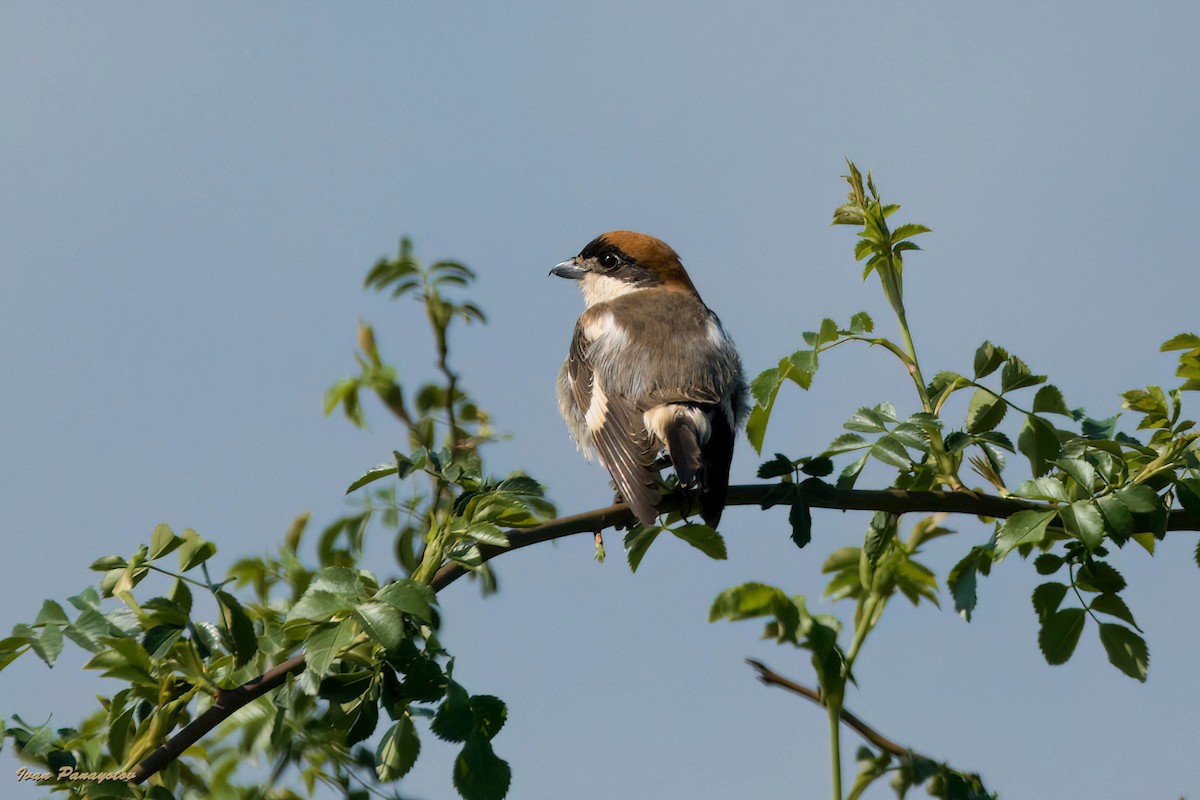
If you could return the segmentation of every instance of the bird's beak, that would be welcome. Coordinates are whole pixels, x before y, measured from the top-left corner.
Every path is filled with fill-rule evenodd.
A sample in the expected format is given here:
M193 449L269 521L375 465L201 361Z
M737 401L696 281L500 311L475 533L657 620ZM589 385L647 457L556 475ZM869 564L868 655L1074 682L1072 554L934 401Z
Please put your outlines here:
M577 259L573 258L555 265L548 274L579 281L588 271L582 268L577 265Z

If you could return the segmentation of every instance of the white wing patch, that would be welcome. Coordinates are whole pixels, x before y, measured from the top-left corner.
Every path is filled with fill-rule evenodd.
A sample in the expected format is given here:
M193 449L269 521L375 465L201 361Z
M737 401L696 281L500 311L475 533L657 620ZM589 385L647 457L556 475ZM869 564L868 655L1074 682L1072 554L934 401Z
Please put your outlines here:
M608 400L600 384L596 382L592 386L591 402L585 413L585 419L588 431L594 434L604 426L608 412Z
M692 424L697 433L697 439L700 444L706 443L711 436L711 425L707 415L700 409L695 407L681 404L663 404L647 410L643 415L643 422L647 430L651 432L664 447L667 440L666 427L680 417L686 417Z

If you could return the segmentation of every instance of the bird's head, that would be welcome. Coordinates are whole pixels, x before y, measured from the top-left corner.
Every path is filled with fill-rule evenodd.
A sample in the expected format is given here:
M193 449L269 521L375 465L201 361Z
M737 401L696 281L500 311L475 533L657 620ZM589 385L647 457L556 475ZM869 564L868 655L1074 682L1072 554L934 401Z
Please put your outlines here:
M698 294L675 251L661 240L645 234L622 230L605 233L593 240L576 257L555 265L550 274L579 281L587 306L610 301L624 294L644 289L659 288Z

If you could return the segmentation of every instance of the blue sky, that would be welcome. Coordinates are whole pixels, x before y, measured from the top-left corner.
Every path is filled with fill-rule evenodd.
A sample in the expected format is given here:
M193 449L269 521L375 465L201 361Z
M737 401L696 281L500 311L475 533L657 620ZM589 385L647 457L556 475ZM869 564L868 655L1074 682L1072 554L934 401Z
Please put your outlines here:
M1195 5L1180 3L879 4L527 3L49 4L13 1L0 10L0 409L0 523L7 556L0 630L34 617L43 597L65 598L95 579L86 566L99 554L132 552L159 522L196 529L219 544L223 563L273 548L293 516L309 509L318 524L345 512L342 488L401 442L381 412L367 433L320 416L323 389L351 369L356 324L366 319L411 384L433 372L420 315L361 291L364 272L407 233L424 259L462 259L481 275L474 293L491 324L456 332L456 362L469 388L512 440L492 448L492 468L540 477L564 514L607 504L606 475L576 455L554 408L553 381L582 302L572 286L545 273L603 230L632 227L668 240L756 373L798 347L802 330L866 309L891 333L885 302L851 259L852 232L827 225L843 194L844 157L870 169L903 218L935 229L906 264L909 313L926 371L967 368L980 340L1004 344L1097 417L1116 412L1121 390L1173 379L1159 342L1196 324L1198 262L1190 244L1200 176ZM816 511L813 546L791 546L784 513L733 508L723 523L731 558L713 563L678 542L660 541L633 576L618 557L597 567L587 536L501 558L502 594L485 602L465 583L445 592L446 641L465 685L509 702L509 723L494 744L514 764L514 798L820 797L829 794L822 711L755 683L746 655L810 683L805 657L757 641L758 626L706 623L710 599L727 586L759 579L818 600L827 552L860 539L866 516ZM1115 559L1151 648L1150 681L1142 686L1110 668L1091 630L1068 666L1050 669L1039 656L1029 592L1041 579L1014 561L983 582L976 620L968 626L948 610L895 606L862 653L848 706L890 737L982 775L1004 797L1172 798L1200 792L1195 765L1200 576L1190 558L1195 536L1176 534L1151 559L1130 550ZM765 446L797 456L822 450L858 406L888 400L915 411L905 378L880 353L842 349L824 360L812 391L785 393ZM67 724L111 687L66 656L52 672L30 658L0 675L3 712ZM430 744L403 789L418 798L448 797L451 750ZM966 518L929 555L942 574L990 530ZM757 461L742 441L733 480L751 482ZM391 575L387 541L378 541L374 569ZM2 752L0 775L17 763Z

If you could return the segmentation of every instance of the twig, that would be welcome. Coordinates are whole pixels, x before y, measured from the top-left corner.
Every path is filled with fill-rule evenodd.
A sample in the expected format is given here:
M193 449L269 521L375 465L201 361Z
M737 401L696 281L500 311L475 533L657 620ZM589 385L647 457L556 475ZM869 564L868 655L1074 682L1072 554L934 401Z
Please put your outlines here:
M907 757L934 762L932 758L892 741L868 725L851 712L843 708L840 713L840 718L843 723L876 747L898 757ZM752 659L745 659L757 672L759 680L764 684L778 686L799 695L824 708L825 704L818 691L795 682L775 672L759 661Z
M1054 506L1025 500L966 492L882 490L846 490L822 483L794 485L799 498L811 507L841 510L869 510L899 513L924 512L953 512L1005 519L1021 510L1053 510ZM285 660L262 675L237 688L222 691L214 704L134 768L132 783L140 783L171 762L222 721L250 702L284 683L288 674L304 670L304 657L300 654ZM616 504L604 508L552 520L536 527L508 532L510 547L479 544L482 561L535 544L579 533L593 533L620 524L632 524L636 519L625 504ZM730 486L726 505L761 505L764 501L783 502L776 495L779 483ZM1170 531L1200 531L1200 518L1184 510L1172 510L1167 514L1166 529ZM468 572L459 564L447 563L438 570L430 583L436 593ZM663 497L660 510L664 512L681 510L683 501L679 494ZM1133 515L1139 527L1145 525L1150 515ZM853 717L845 712L842 719Z

